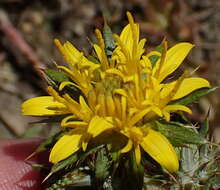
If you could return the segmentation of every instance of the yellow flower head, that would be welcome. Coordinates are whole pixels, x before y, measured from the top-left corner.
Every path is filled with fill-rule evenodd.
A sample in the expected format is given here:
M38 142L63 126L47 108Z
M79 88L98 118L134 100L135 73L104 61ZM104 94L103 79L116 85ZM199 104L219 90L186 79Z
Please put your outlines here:
M169 83L164 83L164 80L178 68L194 45L187 43L179 43L168 50L166 40L162 44L162 53L154 51L147 54L144 47L146 39L139 40L139 25L135 23L129 11L127 14L129 23L122 31L120 35L114 34L115 47L110 56L106 54L106 43L100 31L96 29L96 34L98 43L93 45L96 55L95 60L101 64L97 64L86 57L69 42L62 44L57 40L54 42L64 57L69 67L58 66L58 68L67 74L72 81L67 81L60 83L58 91L48 86L48 92L50 96L39 97L30 99L23 103L22 110L24 115L45 116L68 114L61 122L61 128L71 128L69 133L60 138L51 151L50 156L50 162L56 163L66 158L80 149L85 151L90 140L98 136L106 131L112 130L123 135L127 138L127 145L121 149L120 153L125 153L134 150L137 164L141 163L141 152L145 151L162 166L171 172L177 171L179 167L178 159L174 149L166 137L153 129L149 122L155 119L162 118L168 121L170 120L170 112L182 111L191 113L190 109L183 105L172 105L171 102L185 96L198 89L211 86L207 80L200 78L191 78L185 73L178 79ZM81 90L82 94L77 101L72 98L70 94L62 92L64 87L71 85ZM151 56L157 56L158 60L153 65L150 59Z

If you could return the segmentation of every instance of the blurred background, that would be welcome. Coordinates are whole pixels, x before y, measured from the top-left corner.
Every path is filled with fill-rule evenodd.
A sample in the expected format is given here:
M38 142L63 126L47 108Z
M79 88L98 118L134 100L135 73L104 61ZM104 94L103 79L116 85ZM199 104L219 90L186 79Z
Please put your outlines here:
M42 124L36 123L41 119L22 116L20 109L21 103L28 98L46 94L45 88L46 84L40 76L38 68L54 68L54 61L59 64L63 63L62 58L53 43L53 39L57 38L63 41L69 40L77 47L86 53L90 53L91 47L88 41L94 39L94 28L102 28L103 23L102 14L104 13L110 26L116 34L127 24L126 11L131 11L136 21L140 24L141 36L147 38L147 51L160 44L164 37L169 41L169 46L179 42L185 41L194 43L196 46L185 61L184 66L189 70L193 70L199 66L196 74L209 80L213 86L220 86L220 0L46 0L0 0L0 138L30 137L35 136L47 136L53 133L57 128L52 124ZM193 105L193 115L189 116L193 124L198 125L202 122L210 108L210 125L216 140L220 142L220 90L217 90Z

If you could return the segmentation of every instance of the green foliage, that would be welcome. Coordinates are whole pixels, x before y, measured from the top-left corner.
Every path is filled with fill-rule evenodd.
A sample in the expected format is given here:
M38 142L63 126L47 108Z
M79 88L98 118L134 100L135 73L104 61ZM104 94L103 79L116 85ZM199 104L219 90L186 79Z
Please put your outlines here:
M47 76L49 80L49 85L51 82L53 86L54 82L56 85L61 83L62 82L66 81L70 81L69 77L67 77L65 73L61 71L52 69L47 69L46 68L45 73Z
M136 161L134 151L132 151L128 153L121 158L120 161L117 171L115 173L112 178L112 186L114 190L119 190L123 189L130 190L141 190L143 187L144 168L141 164L140 162L139 166Z
M153 55L149 57L151 63L153 67L154 67L156 63L159 59L160 57L156 55ZM161 44L155 48L155 51L159 51L157 52L162 53L163 49L162 44Z
M181 146L189 144L203 144L207 142L205 138L194 130L192 129L176 125L173 124L156 122L156 126L157 130L167 137L171 143L175 146Z
M201 88L203 89L199 89L182 98L175 101L170 104L176 104L187 105L197 101L203 96L204 96L217 89L215 88Z
M50 150L57 141L59 139L67 132L65 129L64 131L60 131L54 135L48 138L39 145L35 152L36 153L42 152L48 150Z
M113 52L115 48L115 41L113 37L113 34L110 27L108 25L106 21L106 19L104 23L103 33L105 44L106 55L110 57L111 57Z
M69 172L68 172L62 177L61 177L53 182L51 185L44 190L72 190L70 189L79 190L89 190L90 182L89 176L79 170L74 170Z
M109 176L109 171L110 165L109 158L106 148L102 148L101 150L97 152L96 159L94 161L94 167L91 168L92 172L91 178L92 186L96 188L99 187L102 189L104 183Z
M166 172L159 174L158 170L149 174L146 172L145 178L146 186L150 189L167 190L167 189L174 190L215 190L220 189L220 159L219 146L213 145L210 141L209 127L208 118L205 118L204 122L202 123L198 133L193 134L189 134L188 139L190 139L185 147L179 147L178 149L180 153L180 169L177 173L172 176L167 176ZM165 124L156 123L159 124L159 128L165 129L165 134L167 131ZM205 139L206 143L199 143L199 138L202 142L202 138ZM178 127L174 125L171 125L168 127ZM200 137L195 137L195 134L200 135ZM194 141L193 145L190 141ZM173 136L171 134L170 138Z
M59 85L63 82L69 81L72 82L70 78L63 72L59 70L47 69L46 68L45 73L47 77L46 79L49 85L51 85L53 88L58 89ZM71 97L77 101L78 101L79 96L81 95L81 91L79 89L72 85L68 85L59 93L67 93L72 96Z

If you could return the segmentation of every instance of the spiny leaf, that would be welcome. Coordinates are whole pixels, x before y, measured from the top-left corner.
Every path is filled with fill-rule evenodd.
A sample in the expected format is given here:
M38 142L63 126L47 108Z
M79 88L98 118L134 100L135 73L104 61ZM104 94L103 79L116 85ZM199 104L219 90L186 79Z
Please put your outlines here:
M52 180L51 182L48 182L46 190L60 190L75 189L81 189L82 187L86 187L90 186L90 180L89 176L82 172L78 170L74 170L69 172L68 172L63 176L56 176L56 180ZM80 188L77 188L78 187Z
M51 175L56 172L68 166L73 164L79 159L79 155L76 153L74 154L73 154L64 160L61 161L56 164L53 165L51 169L50 175Z
M77 165L81 165L79 164L82 163L89 155L94 153L98 151L102 146L103 148L103 145L99 145L101 146L90 148L92 149L88 149L88 151L84 152L76 152L76 153L71 155L67 158L53 165L50 172L46 178L44 179L46 180L52 175L57 172L61 170L66 168L71 167L77 162ZM75 165L74 167L76 168L77 166Z
M44 174L48 173L48 169L43 165L39 164L32 163L34 164L31 164L32 168L33 168L43 174Z
M215 91L217 87L213 88L205 88L199 89L186 96L171 103L172 104L176 104L187 105L196 101L203 96L209 94L209 93L214 91L214 89Z
M210 179L207 181L206 180L205 188L203 189L207 190L211 190L210 189L216 190L220 189L220 175L216 175Z
M202 123L201 122L201 127L199 131L200 134L204 137L206 137L208 135L209 127L209 122L208 115Z
M185 172L188 174L185 176L183 176L181 177L186 179L184 181L188 181L186 180L190 175L192 177L195 171L199 166L199 150L197 145L193 144L189 145L187 146L189 147L182 147L181 150L181 171ZM190 178L189 181L191 182Z
M207 142L205 138L204 138L198 133L197 133L191 129L184 127L179 126L170 124L164 124L157 122L156 121L157 130L167 137L171 143L175 146L182 146L188 144L203 144Z

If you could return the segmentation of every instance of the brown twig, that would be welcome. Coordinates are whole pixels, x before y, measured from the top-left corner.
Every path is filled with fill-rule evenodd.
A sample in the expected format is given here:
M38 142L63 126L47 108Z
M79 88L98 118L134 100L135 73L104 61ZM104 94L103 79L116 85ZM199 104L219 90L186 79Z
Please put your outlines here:
M22 35L12 24L9 19L6 12L0 9L0 29L4 34L10 42L12 46L13 46L25 56L27 60L31 63L33 67L40 77L43 77L42 73L42 69L45 67L36 55L33 50L27 43L22 36Z

